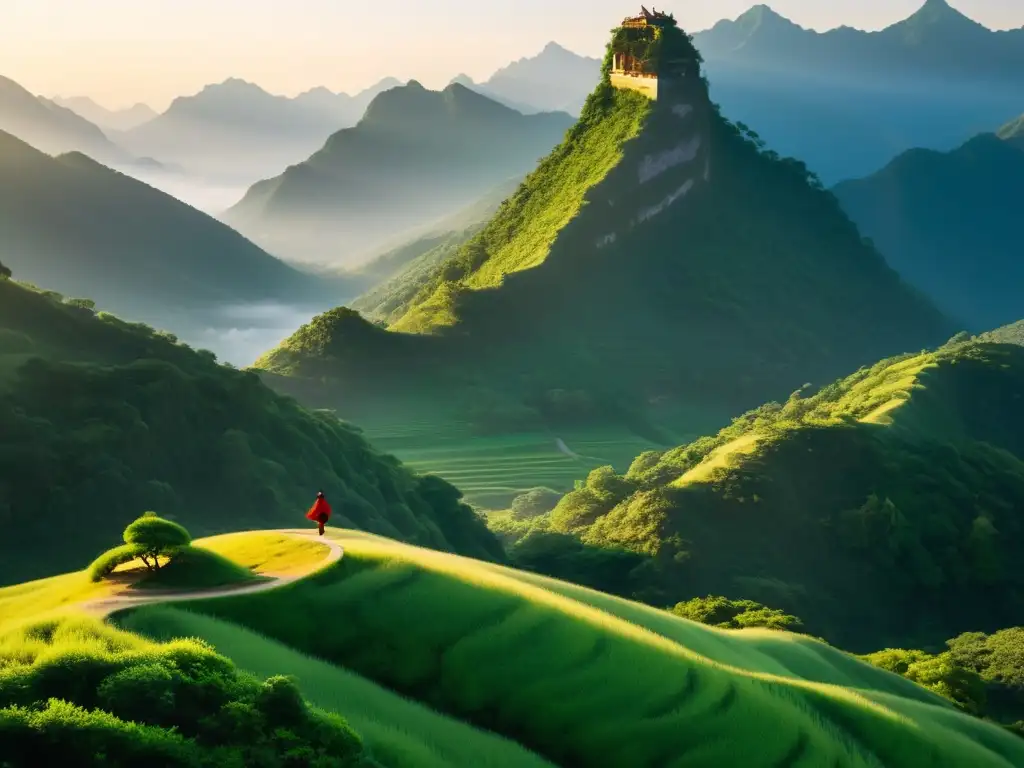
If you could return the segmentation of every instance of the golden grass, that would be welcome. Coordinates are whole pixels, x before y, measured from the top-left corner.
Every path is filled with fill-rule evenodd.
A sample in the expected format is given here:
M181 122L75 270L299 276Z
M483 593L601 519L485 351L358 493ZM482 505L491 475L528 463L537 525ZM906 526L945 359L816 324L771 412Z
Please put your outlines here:
M307 572L313 569L329 555L329 548L318 540L278 531L259 531L226 534L197 540L192 545L211 551L263 576L286 577Z
M680 487L695 483L710 481L717 470L726 469L733 465L734 461L754 452L762 436L755 433L748 433L713 450L704 460L688 471L671 484L675 487Z

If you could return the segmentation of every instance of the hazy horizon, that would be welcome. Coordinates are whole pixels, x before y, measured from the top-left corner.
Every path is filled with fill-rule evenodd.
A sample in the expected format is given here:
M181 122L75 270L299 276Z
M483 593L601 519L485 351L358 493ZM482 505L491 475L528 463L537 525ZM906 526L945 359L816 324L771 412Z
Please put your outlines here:
M234 76L257 84L272 93L291 96L322 85L334 91L357 92L387 77L415 79L432 88L442 87L461 72L480 82L511 61L538 53L550 40L582 55L600 56L610 27L640 4L632 0L568 0L556 8L537 0L494 4L483 14L465 0L435 0L429 7L411 0L393 0L388 11L389 36L365 38L351 31L381 22L369 5L325 0L254 0L243 5L233 0L150 0L144 4L122 0L50 0L45 4L30 0L11 0L0 34L0 73L38 94L51 97L87 96L108 109L123 109L142 102L162 112L175 97L194 94L205 86ZM867 30L881 29L912 14L924 0L833 0L827 6L812 0L775 0L770 7L802 26L820 31L845 25ZM684 28L697 33L724 18L734 19L755 4L751 0L675 1L656 6L675 14ZM1024 4L997 0L952 0L951 5L991 29L1024 27Z

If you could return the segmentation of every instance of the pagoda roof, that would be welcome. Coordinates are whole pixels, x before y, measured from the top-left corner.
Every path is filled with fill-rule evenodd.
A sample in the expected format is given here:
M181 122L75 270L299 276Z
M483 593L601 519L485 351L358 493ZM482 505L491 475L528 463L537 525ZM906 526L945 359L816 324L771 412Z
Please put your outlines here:
M653 8L649 11L646 7L642 5L640 15L626 18L623 23L624 25L639 26L645 26L649 24L656 25L670 21L671 17L667 13L657 11Z

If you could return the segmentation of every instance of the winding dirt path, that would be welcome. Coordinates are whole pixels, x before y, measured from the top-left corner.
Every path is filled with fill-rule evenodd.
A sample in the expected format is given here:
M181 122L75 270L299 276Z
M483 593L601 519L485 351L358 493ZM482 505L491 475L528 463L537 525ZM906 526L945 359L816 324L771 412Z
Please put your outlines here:
M315 573L340 560L343 555L343 549L337 541L303 530L280 530L267 532L283 534L300 538L311 538L327 546L329 550L327 557L308 570L281 575L267 573L259 574L270 578L253 584L244 584L200 590L155 590L143 592L122 592L81 604L80 609L90 615L99 618L105 618L115 611L150 604L177 602L250 594L275 589Z

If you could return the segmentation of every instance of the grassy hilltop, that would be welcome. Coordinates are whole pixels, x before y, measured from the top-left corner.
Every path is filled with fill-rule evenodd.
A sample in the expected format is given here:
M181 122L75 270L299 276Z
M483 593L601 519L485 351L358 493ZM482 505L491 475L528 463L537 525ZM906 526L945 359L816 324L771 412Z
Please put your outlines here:
M688 407L736 412L809 381L822 382L887 355L940 343L955 331L929 302L900 281L801 162L768 151L752 131L724 120L710 100L706 83L697 75L698 57L682 30L671 27L665 38L693 63L693 73L668 86L658 103L602 82L591 95L577 124L477 234L431 269L414 263L422 284L414 294L408 280L397 286L385 311L393 321L386 332L343 308L321 315L255 363L275 387L353 417L376 405L386 411L413 405L414 395L436 410L452 405L479 435L612 422L644 430L645 416L656 407L665 426L689 432L693 425L665 415Z
M169 605L114 606L113 627L84 615L116 595L117 585L92 583L83 571L0 590L0 759L20 768L43 756L54 759L103 754L106 766L134 766L143 758L168 766L240 765L274 768L286 765L376 766L380 768L541 768L548 766L750 765L935 766L1013 767L1024 758L1024 742L1008 732L958 711L947 699L882 668L894 664L899 652L888 651L873 666L809 637L770 630L721 630L561 581L351 531L332 531L329 538L344 548L341 561L316 565L312 548L326 550L325 541L273 531L236 534L192 542L195 547L261 575L299 572L299 579L265 592L189 600L186 611ZM991 639L993 675L1013 657L1013 648Z
M313 671L303 653L343 667L466 722L516 739L557 764L587 766L719 765L870 766L1013 766L1024 758L1024 741L962 714L926 690L811 639L766 630L722 631L557 581L390 542L372 536L343 533L344 558L336 566L291 586L261 594L193 603L187 612L168 607L141 608L118 619L120 626L159 639L188 635L212 641L217 650L258 671L290 669ZM314 703L327 700L331 692L311 676L299 680L300 687Z
M299 524L317 489L322 488L334 506L337 523L485 557L501 557L501 549L453 487L436 477L414 475L393 458L374 451L356 428L326 413L309 411L263 386L256 375L218 365L210 353L192 350L169 335L70 303L6 279L0 279L0 520L0 539L13 543L0 563L0 584L52 573L77 561L83 565L143 509L170 514L199 535L275 524Z
M889 644L931 645L964 630L992 630L1015 623L1024 605L1024 581L1018 568L1024 531L1018 512L1024 505L1024 350L1014 345L969 341L952 343L934 352L890 358L810 394L798 390L785 402L768 404L746 414L722 431L670 450L643 453L620 475L608 467L596 470L547 515L502 524L506 530L571 535L595 550L623 549L637 554L641 563L605 587L666 603L708 593L758 600L802 617L812 630L845 647L869 650ZM529 545L534 568L550 569L556 566L557 537L546 555L539 539Z

